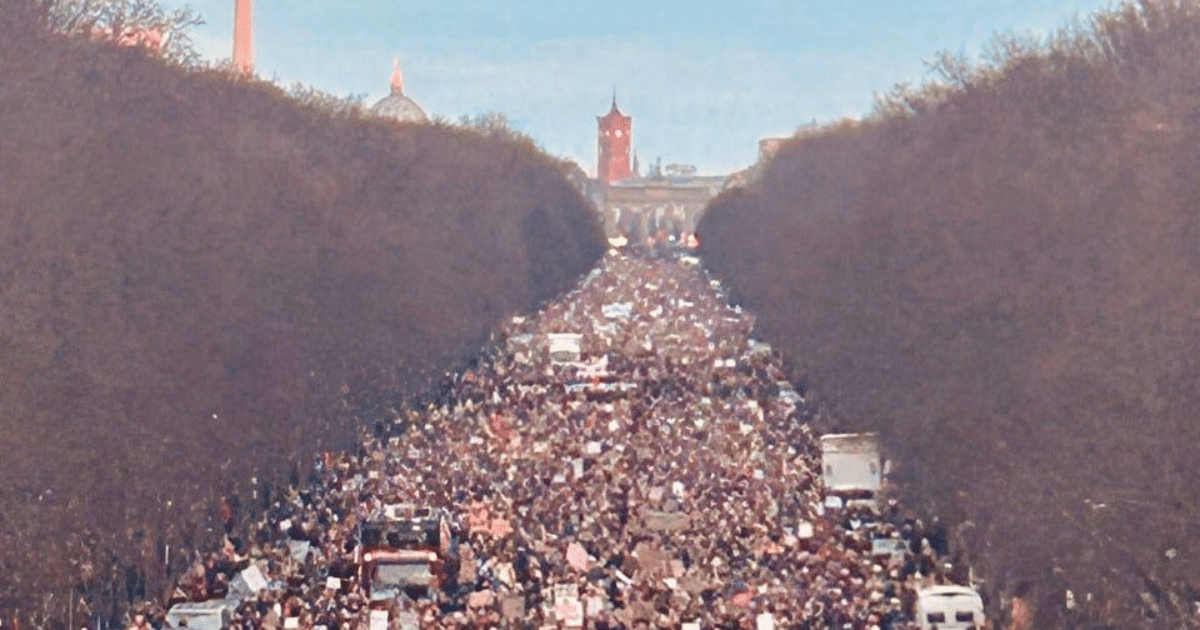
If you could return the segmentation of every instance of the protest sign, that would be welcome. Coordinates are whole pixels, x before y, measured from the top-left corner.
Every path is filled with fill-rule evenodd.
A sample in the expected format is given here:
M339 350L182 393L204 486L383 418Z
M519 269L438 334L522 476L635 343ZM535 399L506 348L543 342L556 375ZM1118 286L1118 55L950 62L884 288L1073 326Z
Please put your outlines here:
M402 611L397 614L397 619L400 626L400 630L420 630L420 618L418 613L414 611Z
M385 610L371 610L369 616L369 630L388 630L389 613Z

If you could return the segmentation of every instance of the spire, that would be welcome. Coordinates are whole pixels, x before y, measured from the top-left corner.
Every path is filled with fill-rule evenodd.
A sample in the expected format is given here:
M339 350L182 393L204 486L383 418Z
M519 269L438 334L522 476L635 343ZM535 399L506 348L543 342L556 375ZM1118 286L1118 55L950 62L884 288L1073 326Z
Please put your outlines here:
M236 70L241 73L248 74L253 73L253 32L251 0L235 0L234 42L233 53L233 63Z
M392 94L403 94L404 84L402 72L399 57L394 58L394 67L390 82Z

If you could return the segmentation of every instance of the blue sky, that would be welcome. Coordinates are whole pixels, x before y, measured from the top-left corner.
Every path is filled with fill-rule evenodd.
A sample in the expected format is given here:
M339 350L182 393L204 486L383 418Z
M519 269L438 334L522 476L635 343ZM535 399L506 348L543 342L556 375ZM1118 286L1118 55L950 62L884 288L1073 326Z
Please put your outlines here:
M886 91L898 82L919 82L924 75L924 61L941 49L976 55L994 32L1052 32L1070 19L1111 5L1102 0L936 0L909 2L878 0L742 0L738 2L659 0L410 0L309 0L305 3L255 0L255 50L258 75L284 83L299 81L340 95L365 94L370 104L386 95L393 57L402 58L407 93L431 115L452 119L490 111L502 112L552 154L577 160L589 173L595 173L595 116L606 113L615 86L622 111L633 116L633 143L643 165L661 160L696 165L701 173L722 175L753 163L759 138L791 134L798 126L869 113L875 92ZM231 57L233 0L163 0L167 7L189 6L207 21L194 34L203 57L214 60Z

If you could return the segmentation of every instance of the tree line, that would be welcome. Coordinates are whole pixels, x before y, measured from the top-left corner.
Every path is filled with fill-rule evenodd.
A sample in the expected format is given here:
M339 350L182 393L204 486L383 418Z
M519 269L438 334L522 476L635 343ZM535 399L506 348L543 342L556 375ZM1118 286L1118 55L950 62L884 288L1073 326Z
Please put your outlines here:
M705 264L727 280L736 298L760 313L759 332L793 356L803 379L834 409L841 429L881 431L898 465L894 478L910 501L950 522L998 611L1010 596L1022 595L1037 607L1037 628L1197 627L1200 485L1200 330L1195 319L1200 298L1200 128L1200 4L1192 0L1130 0L1069 24L1049 36L997 34L980 60L946 52L934 56L924 85L901 85L880 96L870 117L800 132L765 167L760 180L716 199L699 228Z
M498 321L530 310L568 287L603 254L603 237L593 211L563 176L561 164L520 139L444 123L413 126L373 118L357 107L302 88L285 89L218 69L204 68L56 27L46 2L16 1L0 18L0 286L0 453L0 617L18 616L44 627L87 618L116 618L133 598L158 598L197 548L212 549L222 534L220 505L232 505L238 519L276 499L318 450L351 447L358 424L388 422L446 373L471 360Z

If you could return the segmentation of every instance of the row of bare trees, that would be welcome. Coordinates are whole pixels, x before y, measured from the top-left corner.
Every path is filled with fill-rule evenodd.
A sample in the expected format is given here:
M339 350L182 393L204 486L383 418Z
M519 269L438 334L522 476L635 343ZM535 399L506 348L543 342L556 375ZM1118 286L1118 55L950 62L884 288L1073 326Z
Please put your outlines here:
M469 359L496 323L555 295L591 266L602 252L602 233L584 199L563 177L558 163L524 143L448 125L401 125L367 117L360 108L327 107L327 100L211 70L187 70L135 47L119 48L64 26L38 2L18 2L0 18L0 294L0 619L16 614L43 626L118 616L132 598L157 598L197 548L211 549L221 533L219 506L231 496L244 517L279 497L279 485L301 477L315 450L349 445L358 422L384 422L443 373Z
M791 141L753 186L726 194L712 206L700 228L706 264L728 280L739 299L761 312L761 331L793 356L807 379L838 411L845 428L881 430L894 453L905 495L931 513L954 520L989 591L1004 598L1031 586L1041 627L1197 627L1200 481L1200 328L1195 317L1200 300L1200 130L1197 125L1200 108L1200 4L1194 0L1145 0L1123 4L1073 23L1050 37L998 35L980 61L945 52L935 57L925 86L896 86L867 121L837 123Z

